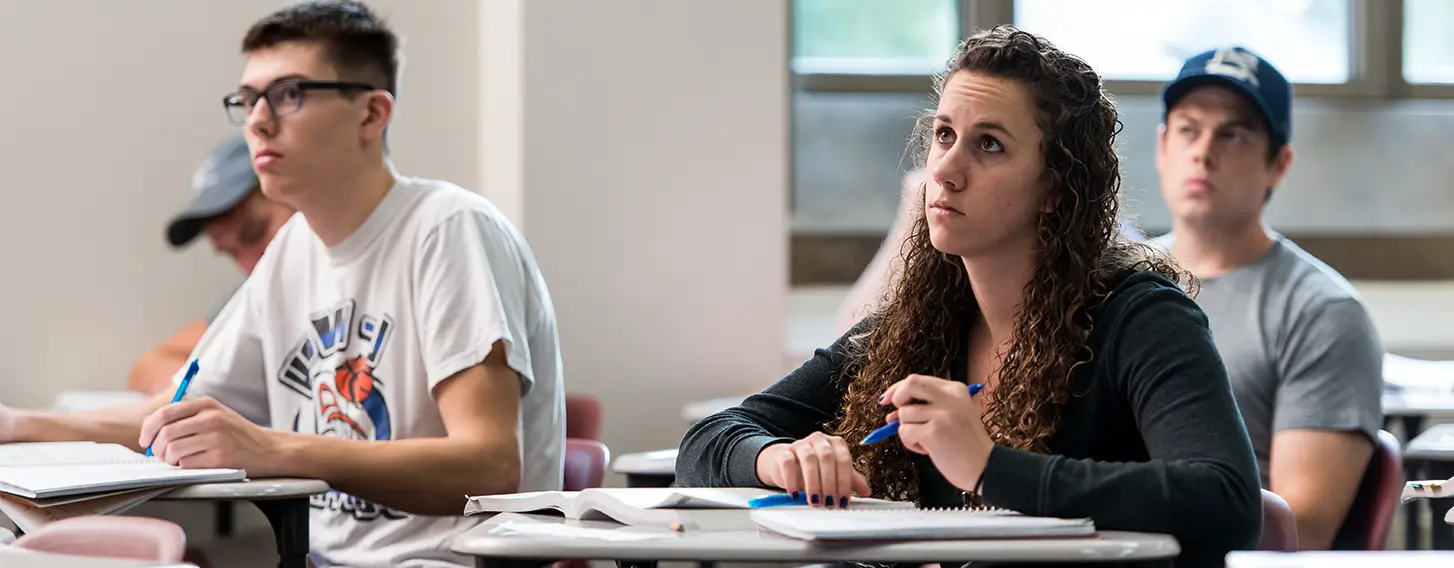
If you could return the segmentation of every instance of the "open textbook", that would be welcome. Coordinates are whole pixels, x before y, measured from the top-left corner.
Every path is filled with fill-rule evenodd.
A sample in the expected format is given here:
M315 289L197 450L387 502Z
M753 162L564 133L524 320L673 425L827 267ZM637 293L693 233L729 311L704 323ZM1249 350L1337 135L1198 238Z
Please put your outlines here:
M0 493L26 498L34 502L63 497L90 495L148 488L165 488L201 483L238 481L245 479L245 472L237 469L184 469L141 454L120 445L88 442L0 444Z
M751 520L760 527L792 538L811 541L883 541L906 540L1038 538L1090 537L1096 534L1094 523L1089 518L1069 519L1029 516L1002 509L965 509L865 510L801 509L795 510L761 509L750 512Z
M756 497L781 493L773 490L746 488L594 488L581 491L550 491L470 497L464 511L466 515L486 513L520 513L556 511L572 520L610 520L627 525L690 529L697 528L703 517L699 513L705 510L748 509L750 500ZM849 501L849 509L893 509L914 508L914 504L857 497ZM774 508L788 510L802 510L810 507L792 505Z

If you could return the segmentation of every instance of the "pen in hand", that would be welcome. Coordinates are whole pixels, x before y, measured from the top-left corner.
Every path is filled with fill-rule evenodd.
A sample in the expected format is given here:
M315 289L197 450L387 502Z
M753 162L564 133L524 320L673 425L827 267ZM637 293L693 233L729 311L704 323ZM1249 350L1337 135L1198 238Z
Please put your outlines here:
M900 424L897 420L888 424L873 431L860 442L862 444L874 444L897 434ZM968 390L971 396L975 395L983 389L983 384L972 384L968 386Z
M172 400L171 403L177 403L183 399L191 381L195 376L199 370L199 363L197 359L193 359L190 364L183 378L180 382ZM153 452L151 446L146 447L145 456L149 457L153 457Z

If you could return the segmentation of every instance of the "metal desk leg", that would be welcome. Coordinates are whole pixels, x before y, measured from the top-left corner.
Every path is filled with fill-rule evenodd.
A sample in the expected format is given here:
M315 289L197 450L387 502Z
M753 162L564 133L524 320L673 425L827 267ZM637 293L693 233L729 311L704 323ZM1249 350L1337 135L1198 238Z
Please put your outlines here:
M1409 550L1420 550L1424 548L1422 542L1421 533L1419 525L1422 511L1429 507L1430 501L1420 499L1401 505L1405 519L1405 541L1404 549ZM1427 462L1420 460L1406 460L1404 464L1407 480L1427 479Z
M309 519L310 513L309 498L305 498L259 501L253 502L268 520L274 529L280 568L307 568L309 545Z
M215 503L214 517L217 535L223 537L231 537L234 531L234 503L230 501L219 501Z

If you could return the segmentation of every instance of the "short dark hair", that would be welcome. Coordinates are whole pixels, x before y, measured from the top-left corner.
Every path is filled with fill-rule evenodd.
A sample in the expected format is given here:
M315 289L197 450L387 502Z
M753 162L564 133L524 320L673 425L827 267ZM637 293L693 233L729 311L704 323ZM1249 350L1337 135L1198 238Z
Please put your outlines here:
M242 53L248 53L290 41L315 42L321 46L324 54L337 71L340 79L365 83L387 91L397 97L397 85L399 64L397 35L363 3L350 0L309 0L297 3L272 13L253 24L242 41Z

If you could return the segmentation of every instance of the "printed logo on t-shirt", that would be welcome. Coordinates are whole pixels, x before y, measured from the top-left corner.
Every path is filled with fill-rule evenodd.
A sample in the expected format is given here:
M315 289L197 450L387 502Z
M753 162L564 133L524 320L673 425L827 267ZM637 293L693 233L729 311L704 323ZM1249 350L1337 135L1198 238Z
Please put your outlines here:
M365 314L359 317L355 326L355 303L351 300L310 316L310 324L278 375L279 382L301 397L293 422L294 431L355 440L390 440L392 435L390 416L382 388L384 381L376 372L383 360L392 332L392 320L387 314L376 316ZM404 519L406 514L334 490L311 498L312 508L347 513L357 520Z

